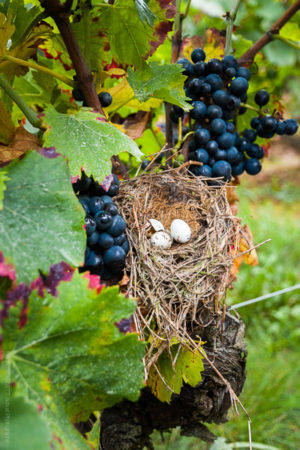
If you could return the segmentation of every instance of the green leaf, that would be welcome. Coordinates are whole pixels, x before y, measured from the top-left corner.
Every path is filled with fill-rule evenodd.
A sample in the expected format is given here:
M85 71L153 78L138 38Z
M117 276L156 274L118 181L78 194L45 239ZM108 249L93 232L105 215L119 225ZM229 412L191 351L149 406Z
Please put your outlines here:
M46 147L55 147L57 152L63 154L68 158L70 170L73 176L80 175L83 167L88 176L93 175L94 178L100 182L111 173L111 157L118 154L123 151L127 151L139 160L142 154L135 143L128 137L111 124L102 121L98 114L86 110L82 110L76 113L67 115L58 113L54 108L50 107L45 112L44 122L50 127L44 135Z
M30 282L39 275L39 270L47 272L51 263L57 263L63 260L72 265L77 266L82 264L86 239L83 224L84 213L75 196L71 185L67 162L61 157L48 159L35 152L30 152L20 161L15 161L5 168L7 175L10 179L6 184L7 189L4 196L3 209L0 213L0 247L6 258L16 266L17 277L18 281Z
M183 87L186 76L182 75L182 66L175 64L165 64L160 66L157 62L152 62L148 65L145 65L143 69L133 71L130 67L128 70L128 81L139 101L143 102L147 100L152 96L177 105L187 110L191 109L191 106L185 101L186 97Z
M12 22L15 26L15 30L12 39L12 47L13 47L26 38L34 26L42 19L44 15L41 11L40 7L31 5L25 6L23 0L14 0L10 2L10 6L8 12L12 14Z
M100 293L97 289L88 289L88 278L75 272L71 281L59 283L57 298L47 293L42 300L34 290L31 294L26 308L27 320L26 325L20 329L19 319L24 303L19 302L8 310L8 318L3 320L3 348L4 364L7 368L7 375L26 396L42 405L50 413L52 422L57 415L58 408L75 422L87 419L92 411L109 407L125 398L131 401L136 401L143 386L144 367L142 361L144 354L144 345L135 333L122 334L116 325L121 320L131 316L136 306L135 302L119 293L117 286L102 289Z
M298 22L288 22L288 23L284 25L284 26L280 31L280 36L281 36L287 39L300 42L300 27Z
M156 17L155 15L148 6L145 0L134 0L135 4L139 17L143 24L145 24L145 20L147 22L149 26L153 26L153 22Z
M135 4L132 0L116 0L112 8L107 6L101 8L101 13L99 23L99 31L106 31L112 53L115 60L125 65L133 65L140 68L144 63L144 59L152 53L154 49L164 42L168 32L171 31L172 23L169 19L174 13L168 10L169 4L166 2L166 9L161 8L158 0L149 0L148 7L156 17L151 27L148 23L143 23L140 19Z
M173 369L171 357L165 350L160 356L157 362L157 366L160 373L160 376L154 366L150 367L149 377L147 382L153 393L160 401L169 403L173 392L179 394L184 382L194 387L202 380L201 372L205 369L202 362L203 356L199 353L193 352L185 348L181 348ZM178 353L178 344L171 346L172 359L175 360ZM165 383L163 382L161 377L163 377ZM166 383L169 388L166 387Z
M4 192L6 190L6 186L5 182L9 180L8 176L7 178L7 173L6 169L2 169L0 172L0 210L4 209L3 208L3 204Z
M49 450L49 443L51 439L51 432L48 424L46 423L44 415L38 411L38 405L28 401L21 397L14 394L14 389L8 384L1 384L0 385L0 436L1 434L0 450L7 450L25 449L36 450Z

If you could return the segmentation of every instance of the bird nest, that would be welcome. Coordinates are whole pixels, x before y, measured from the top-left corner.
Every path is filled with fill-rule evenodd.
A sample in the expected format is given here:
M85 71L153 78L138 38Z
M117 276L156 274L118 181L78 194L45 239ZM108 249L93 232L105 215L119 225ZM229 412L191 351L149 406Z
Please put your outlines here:
M120 211L127 223L127 235L130 242L131 251L128 257L126 270L129 278L127 288L129 295L137 298L138 304L134 319L136 328L142 338L150 343L146 355L146 367L148 371L164 349L168 348L174 338L183 345L193 347L194 337L193 328L202 329L220 320L222 299L225 295L226 284L232 263L231 246L236 244L237 228L237 220L232 214L226 196L226 189L225 185L209 185L206 178L191 176L185 167L157 173L145 174L122 183L117 201ZM153 246L150 240L152 230L148 219L157 219L163 224L166 230L170 230L171 222L175 219L182 219L190 226L192 233L190 241L184 244L173 243L170 249L163 250Z

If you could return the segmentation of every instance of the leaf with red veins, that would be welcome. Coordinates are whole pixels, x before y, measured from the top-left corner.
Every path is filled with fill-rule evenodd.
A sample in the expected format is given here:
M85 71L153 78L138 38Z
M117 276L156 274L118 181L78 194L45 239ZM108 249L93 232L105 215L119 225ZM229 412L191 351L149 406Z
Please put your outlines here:
M119 330L121 332L125 334L129 332L133 332L132 323L132 316L128 319L122 319L118 322L115 322L115 324Z
M62 155L58 154L60 153L57 153L55 148L54 147L50 147L48 148L40 148L38 151L41 155L47 158L52 159L57 157Z
M111 174L107 176L106 176L103 181L102 180L101 186L104 190L106 193L110 189L112 182L113 184L114 178L112 174Z
M144 58L146 59L153 54L156 49L164 42L166 38L168 33L172 30L173 24L173 23L168 21L164 21L155 26L154 37L155 39L150 41L150 51L148 55Z
M174 17L176 14L176 0L159 0L159 4L161 8L161 9L166 10L166 18L170 19Z

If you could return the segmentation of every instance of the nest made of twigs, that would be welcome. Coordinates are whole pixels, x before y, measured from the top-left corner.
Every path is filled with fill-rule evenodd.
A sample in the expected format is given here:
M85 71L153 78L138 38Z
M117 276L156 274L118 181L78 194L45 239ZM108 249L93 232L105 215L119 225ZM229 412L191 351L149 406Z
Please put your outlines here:
M127 223L127 236L130 242L131 250L128 257L126 270L129 275L129 280L127 288L129 295L138 299L138 306L134 319L137 330L142 337L148 339L152 334L151 343L146 354L146 366L148 371L163 349L167 348L172 338L176 338L181 344L191 346L193 339L193 326L206 327L220 317L221 300L225 293L227 277L232 263L230 248L236 242L236 219L232 214L226 196L226 188L223 184L210 186L205 178L191 176L185 168L173 169L158 173L145 174L122 183L117 201L120 211ZM173 219L181 219L188 223L192 231L191 240L185 244L173 243L169 250L161 250L151 245L149 219L158 219L168 231Z

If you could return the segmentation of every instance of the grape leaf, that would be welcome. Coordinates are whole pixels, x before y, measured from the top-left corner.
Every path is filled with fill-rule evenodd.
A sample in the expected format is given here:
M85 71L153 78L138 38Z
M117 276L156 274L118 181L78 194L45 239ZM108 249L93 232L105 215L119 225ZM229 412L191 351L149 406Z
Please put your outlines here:
M23 302L18 302L10 308L2 323L3 333L3 363L7 370L6 375L24 395L42 405L53 422L59 408L72 420L76 422L87 419L92 411L112 406L123 398L136 402L143 384L143 369L144 344L139 340L136 333L121 333L116 324L126 317L130 317L135 309L135 302L119 293L117 286L99 289L88 289L89 280L83 275L75 272L70 282L62 281L57 288L58 294L56 298L47 292L42 301L35 290L31 293L26 309L27 321L24 327L19 326L20 316L23 310Z
M51 439L51 432L49 426L46 422L43 414L38 409L38 405L27 401L23 398L14 394L14 389L8 384L0 383L0 434L2 438L0 444L0 450L28 449L33 450L49 450L49 443Z
M141 102L136 98L133 90L126 79L125 79L108 90L112 96L113 100L112 104L105 109L109 113L118 109L125 105L129 108L133 108L139 111L149 111L152 109L158 108L161 104L161 100L150 97L146 102Z
M175 64L168 64L160 65L156 62L152 62L148 65L145 65L143 69L134 71L130 68L128 68L128 81L139 101L146 101L152 96L177 105L188 111L191 107L185 100L186 97L183 88L186 76L182 75L182 66Z
M172 394L172 390L175 394L179 394L184 382L194 387L202 380L201 372L205 369L202 362L203 356L199 353L193 352L185 348L181 348L179 355L176 360L174 370L172 366L172 362L168 353L164 351L160 356L157 362L157 366L161 376L158 373L154 366L151 366L147 383L151 389L153 394L162 402L170 402ZM171 353L174 360L178 352L178 344L176 344L171 347ZM162 381L161 375L165 382ZM167 384L170 389L165 386Z
M93 175L95 179L101 182L105 177L111 173L111 157L118 154L123 151L127 151L140 160L141 153L134 141L132 141L124 134L111 124L102 121L98 114L86 110L82 110L76 113L67 115L56 112L54 108L48 107L45 112L44 121L48 127L48 131L44 134L46 147L55 147L57 152L66 156L69 161L69 165L72 176L81 175L81 169L83 168L88 176Z
M135 4L139 17L144 25L146 21L147 22L149 26L153 26L153 22L156 17L155 15L148 6L145 0L134 0Z
M284 26L280 31L280 36L293 41L298 41L299 44L300 38L300 27L298 22L289 22L284 25Z
M44 14L41 11L40 7L31 5L25 6L23 0L14 0L10 2L8 14L11 14L12 19L11 20L15 28L11 41L13 47L17 45L23 40L25 40L28 35L34 26L38 21L42 19Z
M166 9L162 8L158 0L149 0L148 7L156 17L153 23L153 27L148 24L141 21L137 10L135 4L132 0L117 0L112 7L102 7L99 23L99 30L106 32L114 59L119 62L125 64L131 64L137 67L141 67L144 62L144 58L152 54L157 47L164 42L168 32L172 30L172 23L169 19L175 14L168 2L165 2Z
M84 213L75 196L71 185L67 162L61 157L48 159L33 151L28 153L21 161L15 161L5 168L7 175L10 179L6 184L7 189L4 196L3 209L0 213L0 247L6 259L16 265L17 280L27 282L38 276L38 270L47 271L50 264L59 262L63 260L74 266L82 264L86 240L83 225Z

